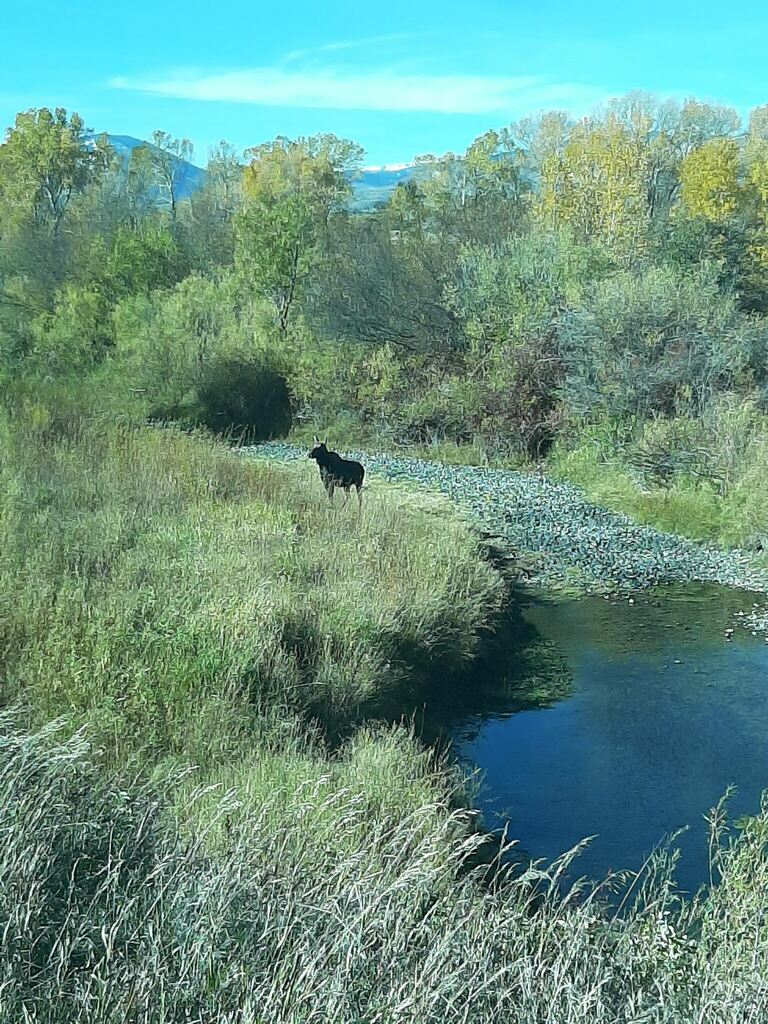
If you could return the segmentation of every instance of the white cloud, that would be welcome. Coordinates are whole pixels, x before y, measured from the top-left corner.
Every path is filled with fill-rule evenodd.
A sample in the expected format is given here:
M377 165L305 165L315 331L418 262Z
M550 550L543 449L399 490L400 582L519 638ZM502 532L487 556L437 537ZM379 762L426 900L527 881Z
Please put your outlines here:
M465 74L427 74L399 73L394 70L347 70L328 68L292 69L279 65L215 73L173 72L157 77L118 77L109 81L112 88L129 89L190 100L246 103L265 106L423 112L451 114L511 113L543 106L584 107L602 98L602 94L592 87L555 82L535 76L488 76Z
M298 49L290 52L281 59L280 64L284 64L323 53L344 50L350 50L406 41L414 38L413 33L398 33L350 40L343 40L330 42L306 49Z

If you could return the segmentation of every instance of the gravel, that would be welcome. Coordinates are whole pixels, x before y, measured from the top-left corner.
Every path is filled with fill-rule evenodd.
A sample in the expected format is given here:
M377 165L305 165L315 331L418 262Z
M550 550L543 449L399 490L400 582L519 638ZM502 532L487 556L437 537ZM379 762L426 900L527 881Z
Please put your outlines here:
M765 594L768 590L768 572L756 565L754 558L746 552L714 548L637 524L625 516L589 503L578 488L536 474L467 466L455 466L427 460L348 451L343 455L363 461L366 471L393 481L414 483L444 493L486 533L505 541L529 566L531 583L546 588L574 587L582 591L624 593L649 586L696 581L715 583ZM260 458L289 461L307 457L305 449L277 442L244 448L242 453ZM768 630L768 607L760 603L749 623L749 629Z

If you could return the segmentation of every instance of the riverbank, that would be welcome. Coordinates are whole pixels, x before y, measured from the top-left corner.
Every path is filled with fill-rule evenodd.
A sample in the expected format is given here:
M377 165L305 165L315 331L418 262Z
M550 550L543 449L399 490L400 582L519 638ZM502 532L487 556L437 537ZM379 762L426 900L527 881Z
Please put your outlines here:
M540 588L586 593L630 594L633 590L672 583L701 582L714 583L755 592L757 606L750 628L763 629L764 594L768 593L768 573L749 552L707 546L633 522L629 517L590 503L578 488L532 473L458 465L375 453L347 452L349 456L363 460L369 472L390 480L443 492L480 530L504 540L526 563L530 584ZM273 443L241 449L241 454L262 459L293 461L303 458L307 452L297 446Z
M357 520L350 506L344 531L329 514L324 496L291 467L239 459L225 444L175 431L74 420L53 430L20 420L5 423L2 475L0 642L4 671L1 692L6 701L25 700L38 723L71 711L89 722L121 758L138 747L160 757L172 751L208 764L231 756L238 746L232 737L252 732L264 706L322 725L328 735L339 734L394 699L427 658L433 671L445 674L473 657L479 629L491 624L503 601L504 582L481 553L479 542L446 503L414 495L392 499L384 486L377 494L377 518Z
M460 806L461 781L448 763L402 727L361 721L372 703L398 690L415 665L408 652L426 648L436 667L469 659L505 588L449 500L373 482L360 521L354 504L331 513L315 472L243 459L221 444L169 430L39 415L0 417L4 457L0 465L0 654L4 699L18 708L0 715L0 816L7 826L0 850L0 959L7 968L0 991L0 1021L118 1023L128 1014L149 1024L221 1020L354 1024L362 1020L407 1020L433 1024L544 1020L555 1006L562 1024L636 1019L638 1009L661 1024L708 1018L735 1023L766 1003L764 978L753 967L767 958L765 815L753 820L733 847L711 847L722 885L691 905L677 899L669 862L645 870L618 925L600 887L563 895L558 883L569 857L489 887L472 814ZM340 745L328 743L322 727L344 720L352 729Z

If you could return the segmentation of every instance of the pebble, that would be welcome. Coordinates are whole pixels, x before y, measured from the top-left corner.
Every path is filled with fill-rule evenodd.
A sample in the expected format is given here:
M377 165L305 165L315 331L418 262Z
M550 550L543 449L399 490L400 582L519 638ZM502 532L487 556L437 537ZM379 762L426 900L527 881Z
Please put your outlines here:
M628 517L590 503L576 486L551 480L539 474L442 463L428 460L347 450L341 455L363 461L366 471L392 481L412 482L445 494L487 533L504 538L517 553L537 556L529 581L544 588L588 588L617 596L648 587L668 583L709 582L761 593L768 593L768 571L758 567L750 553L738 550L723 550L637 524ZM306 459L306 449L273 442L239 449L244 456L285 461ZM768 629L768 606L755 602L753 612L742 621L745 626L761 633Z

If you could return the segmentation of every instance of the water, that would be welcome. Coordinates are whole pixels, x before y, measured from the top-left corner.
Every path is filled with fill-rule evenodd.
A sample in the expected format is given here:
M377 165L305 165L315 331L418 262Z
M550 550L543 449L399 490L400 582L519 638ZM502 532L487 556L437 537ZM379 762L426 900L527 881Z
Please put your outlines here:
M524 616L544 638L556 642L572 673L572 695L548 708L467 716L452 730L460 757L485 773L477 801L489 828L507 823L528 857L553 859L588 835L598 836L576 864L577 873L600 879L611 869L638 869L654 846L683 825L691 828L675 841L683 852L677 875L681 889L693 891L708 880L705 814L732 784L738 787L728 806L731 816L757 812L761 791L768 786L768 647L764 638L739 635L729 644L724 637L737 609L751 608L753 597L715 587L673 587L614 603L599 598L557 602L533 602Z

